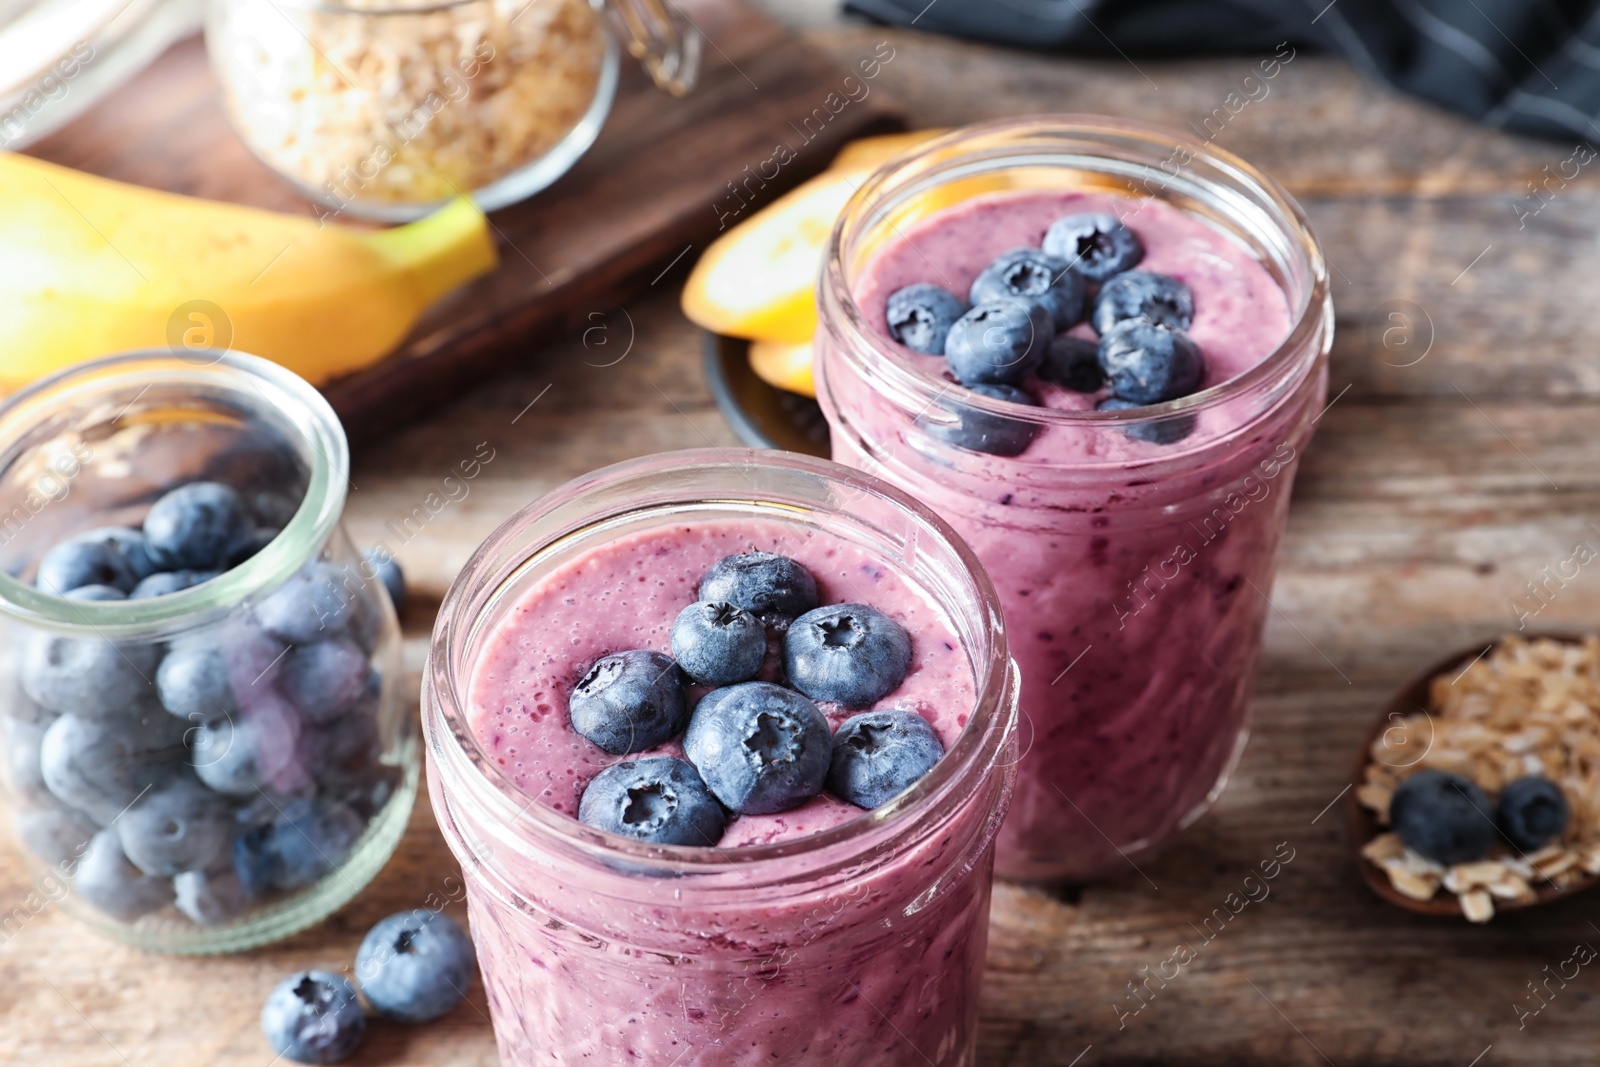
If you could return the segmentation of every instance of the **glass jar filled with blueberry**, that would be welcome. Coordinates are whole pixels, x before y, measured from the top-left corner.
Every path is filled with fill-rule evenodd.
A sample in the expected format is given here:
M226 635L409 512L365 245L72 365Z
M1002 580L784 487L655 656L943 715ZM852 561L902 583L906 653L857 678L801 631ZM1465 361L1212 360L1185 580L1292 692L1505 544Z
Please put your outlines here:
M348 447L335 413L310 385L274 364L232 352L200 365L192 357L150 351L100 359L41 382L0 405L0 733L7 815L39 891L106 934L147 948L178 952L235 951L284 937L326 916L359 891L388 858L403 832L417 785L416 733L400 695L398 626L391 595L392 560L356 554L340 523L348 482Z

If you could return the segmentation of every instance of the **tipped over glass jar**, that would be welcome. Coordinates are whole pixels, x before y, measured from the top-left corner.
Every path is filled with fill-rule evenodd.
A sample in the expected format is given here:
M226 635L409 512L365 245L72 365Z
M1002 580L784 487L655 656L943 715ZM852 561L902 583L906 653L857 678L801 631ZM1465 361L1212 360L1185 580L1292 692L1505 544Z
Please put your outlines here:
M400 684L398 623L375 560L358 557L341 525L349 474L346 438L328 403L304 381L265 360L233 353L200 359L156 351L98 359L42 381L0 404L0 723L9 821L22 846L34 892L118 940L165 952L233 952L287 936L321 919L355 895L383 865L403 833L417 785L419 753Z

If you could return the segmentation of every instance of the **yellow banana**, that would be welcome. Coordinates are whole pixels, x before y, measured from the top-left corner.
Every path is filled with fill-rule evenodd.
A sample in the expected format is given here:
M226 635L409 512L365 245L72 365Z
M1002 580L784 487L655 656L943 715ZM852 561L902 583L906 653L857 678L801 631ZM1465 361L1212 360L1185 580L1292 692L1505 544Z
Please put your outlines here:
M0 390L11 389L75 362L127 349L228 347L270 358L317 384L368 365L393 349L429 303L464 282L492 269L498 262L486 219L469 200L461 199L416 222L389 230L360 230L262 210L185 197L111 181L21 155L0 153Z

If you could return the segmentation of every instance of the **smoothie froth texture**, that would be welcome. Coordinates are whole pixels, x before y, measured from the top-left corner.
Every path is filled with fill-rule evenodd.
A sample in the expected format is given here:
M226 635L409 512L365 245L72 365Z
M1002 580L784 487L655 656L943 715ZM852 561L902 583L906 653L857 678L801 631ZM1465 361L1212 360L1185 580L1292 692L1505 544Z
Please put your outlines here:
M838 333L819 333L820 396L832 428L834 459L867 469L924 500L969 542L997 586L1022 679L1022 761L1015 800L999 839L997 869L1003 876L1076 882L1133 873L1128 861L1156 848L1207 809L1241 750L1273 568L1296 465L1326 383L1319 365L1263 415L1230 401L1200 407L1188 432L1172 442L1135 437L1116 427L1054 420L1012 458L959 449L922 432L920 412L883 393L841 353ZM1048 190L988 194L958 204L884 239L849 285L868 327L888 339L885 300L902 287L927 282L964 298L977 274L1004 252L1040 244L1052 221L1084 212L1111 213L1137 234L1146 250L1136 269L1171 275L1194 294L1190 335L1205 356L1202 390L1234 379L1273 355L1291 331L1290 301L1265 266L1223 230L1166 202ZM1022 384L1046 409L1090 411L1107 394L1074 392L1030 375ZM904 361L953 398L966 395L942 359L895 346ZM1082 323L1069 331L1093 342L1096 332Z

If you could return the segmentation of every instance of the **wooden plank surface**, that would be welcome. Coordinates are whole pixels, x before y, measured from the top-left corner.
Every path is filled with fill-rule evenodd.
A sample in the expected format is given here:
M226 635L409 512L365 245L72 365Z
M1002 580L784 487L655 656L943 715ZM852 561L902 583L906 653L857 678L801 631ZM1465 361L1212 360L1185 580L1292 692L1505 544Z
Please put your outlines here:
M527 353L530 341L603 322L604 311L637 294L676 256L686 256L748 210L819 171L849 139L901 125L900 106L859 76L864 68L838 69L818 53L797 45L789 30L741 0L692 0L683 8L714 44L706 49L696 92L679 100L654 89L638 64L625 59L616 101L600 138L568 174L538 196L494 213L491 220L502 266L459 290L430 310L393 355L324 388L353 439L367 440L436 410L438 405ZM232 131L199 37L183 41L117 93L30 150L34 155L98 174L181 193L294 212L308 212L311 205L264 166ZM774 174L756 174L782 142L793 154Z
M1600 545L1600 366L1590 323L1600 248L1600 188L1586 171L1520 229L1511 205L1573 146L1508 138L1365 84L1340 63L1299 55L1217 139L1282 178L1304 202L1336 265L1337 336L1328 409L1298 482L1271 618L1250 746L1220 805L1140 874L1069 893L1000 885L995 898L979 1057L985 1067L1125 1065L1590 1065L1600 1040L1600 977L1584 971L1519 1030L1515 1005L1582 940L1600 946L1600 895L1500 919L1484 930L1420 919L1384 905L1360 885L1337 806L1357 746L1389 691L1444 651L1492 636L1515 624L1509 601L1541 567L1567 555L1578 538ZM605 463L660 449L733 443L698 374L698 338L674 307L682 265L643 297L614 310L607 329L531 347L521 366L358 455L350 519L358 541L390 540L420 591L407 616L409 667L419 669L436 601L473 546L511 511L560 481ZM456 870L424 808L392 865L331 923L247 956L207 962L162 960L103 944L47 910L0 952L0 1063L262 1067L269 1061L254 1015L272 981L295 966L347 964L366 925L445 886ZM1058 60L837 22L818 1L794 11L811 43L847 64L889 39L897 53L879 81L928 126L1048 109L1107 112L1180 126L1211 112L1253 67L1249 57L1182 63ZM377 1030L357 1064L481 1065L496 1062L480 991L435 1027ZM1295 854L1262 902L1250 905L1135 1016L1127 985L1171 955L1257 864L1286 842ZM401 545L384 524L410 511L456 461L487 440L497 451L470 493ZM1552 628L1593 626L1600 571L1585 570L1539 617ZM1383 344L1394 300L1425 311L1435 335L1424 359ZM0 902L26 893L18 871L0 861Z

